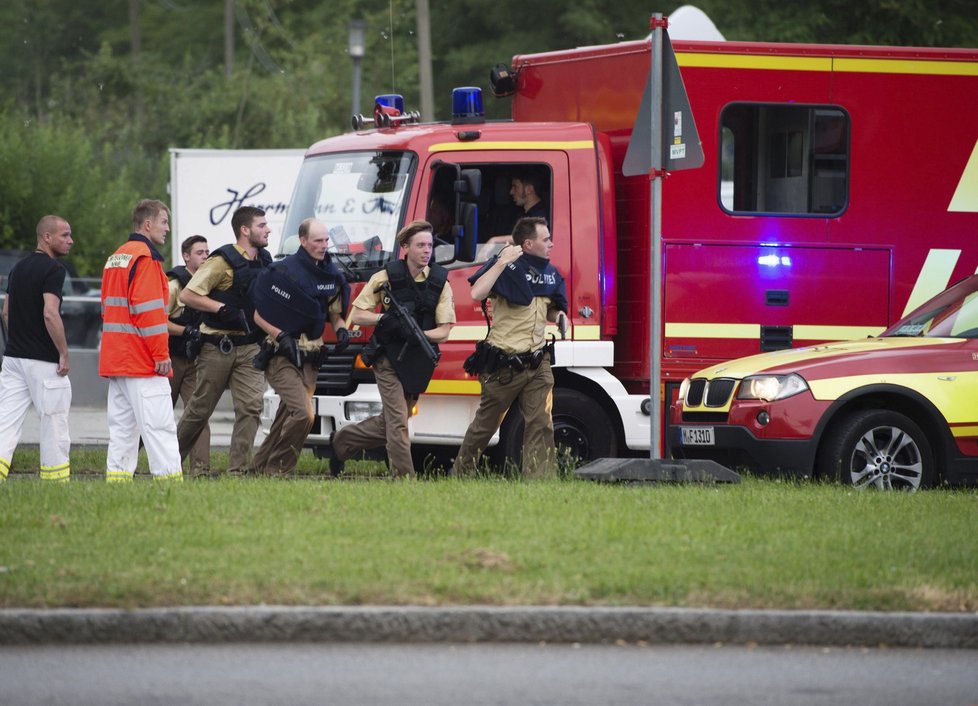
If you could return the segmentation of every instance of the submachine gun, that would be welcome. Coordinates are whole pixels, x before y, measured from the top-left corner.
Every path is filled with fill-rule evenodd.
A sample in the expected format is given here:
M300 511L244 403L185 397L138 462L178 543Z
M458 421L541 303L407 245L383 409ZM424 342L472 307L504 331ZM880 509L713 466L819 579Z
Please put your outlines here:
M392 314L398 321L402 329L407 334L408 342L401 347L394 359L398 363L402 361L410 343L416 344L428 359L433 369L439 363L440 353L430 341L409 311L393 296L389 282L385 282L377 289L385 292L390 302L390 307L387 313Z

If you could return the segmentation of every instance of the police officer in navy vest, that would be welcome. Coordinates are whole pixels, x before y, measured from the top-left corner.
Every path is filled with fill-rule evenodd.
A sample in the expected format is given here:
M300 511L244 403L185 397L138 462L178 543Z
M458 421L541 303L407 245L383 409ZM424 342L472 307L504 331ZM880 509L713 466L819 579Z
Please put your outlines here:
M554 381L545 330L548 322L555 322L562 331L567 328L566 313L568 308L564 278L549 261L553 242L545 218L527 217L517 221L512 234L514 244L504 248L470 278L472 300L492 302L492 326L486 340L486 353L475 369L480 375L481 392L480 405L465 435L454 466L457 475L469 475L475 472L481 455L513 404L518 404L524 419L522 473L528 477L554 477L557 470L552 411Z
M382 413L356 424L339 428L332 436L333 459L330 467L335 476L341 469L343 462L359 451L385 445L391 472L396 477L415 477L415 471L411 455L408 425L410 410L427 384L434 369L411 342L403 326L392 314L390 296L394 298L410 311L429 342L435 344L447 339L455 321L454 301L445 268L430 262L433 252L433 236L431 223L419 220L409 224L398 233L396 240L405 256L373 275L353 303L349 319L353 325L377 326L375 334L383 342L383 349L372 366L383 405ZM403 355L399 355L405 346L410 346Z
M255 469L267 475L283 475L293 471L314 419L313 397L318 372L328 350L323 344L324 329L328 319L338 341L332 350L339 353L349 344L349 335L342 318L349 300L349 286L327 252L329 240L327 226L311 217L300 224L298 232L300 246L296 252L262 271L255 284L255 322L269 335L262 348L272 356L263 355L256 359L256 367L263 367L268 382L279 396L279 405L268 435L255 455Z
M201 344L199 327L203 316L200 311L183 305L178 297L199 267L210 256L206 238L201 235L192 235L181 242L181 253L185 264L175 266L166 273L169 283L168 333L173 375L170 379L171 399L174 406L179 398L183 401L184 407L188 405L196 386L196 370L195 363ZM209 459L210 437L209 426L205 425L196 443L189 453L190 475L209 473Z
M200 436L225 389L231 390L235 416L228 463L229 473L242 473L251 468L265 385L264 374L253 367L252 361L259 351L258 343L265 335L254 323L253 285L259 273L272 262L266 248L270 230L263 210L254 207L244 206L234 212L231 223L236 237L236 243L219 247L198 269L180 295L181 302L202 312L201 334L202 346L196 362L197 386L177 428L181 458L185 458Z

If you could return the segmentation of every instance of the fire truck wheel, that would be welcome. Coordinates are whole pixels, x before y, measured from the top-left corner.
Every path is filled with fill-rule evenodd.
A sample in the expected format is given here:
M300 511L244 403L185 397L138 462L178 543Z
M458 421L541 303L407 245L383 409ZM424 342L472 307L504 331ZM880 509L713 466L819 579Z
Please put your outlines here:
M911 492L932 485L934 478L934 462L931 447L920 427L905 415L890 410L862 410L846 416L836 423L828 435L819 457L819 475L824 478L834 478L845 484L861 489L872 487L881 490L902 490Z
M610 419L600 403L585 394L572 389L556 387L554 391L553 408L554 436L562 466L568 461L579 465L598 458L614 457L617 451L617 437ZM518 409L515 405L506 417L500 429L500 442L488 452L492 464L499 469L505 469L508 460L518 470L522 459L522 438L524 423Z

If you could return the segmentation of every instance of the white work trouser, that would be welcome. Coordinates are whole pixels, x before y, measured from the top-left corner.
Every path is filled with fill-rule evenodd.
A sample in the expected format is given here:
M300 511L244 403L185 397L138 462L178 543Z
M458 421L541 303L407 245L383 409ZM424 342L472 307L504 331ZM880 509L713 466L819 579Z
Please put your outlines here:
M110 377L107 402L109 441L106 464L106 479L111 482L132 480L137 463L140 436L146 449L151 473L156 479L182 480L182 470L168 378L160 376L147 377Z
M71 400L71 387L69 378L57 375L57 363L8 356L4 358L0 375L0 481L5 480L9 472L13 454L20 440L26 415L32 405L40 417L40 475L43 480L68 481L70 473L69 457L70 445L68 417Z

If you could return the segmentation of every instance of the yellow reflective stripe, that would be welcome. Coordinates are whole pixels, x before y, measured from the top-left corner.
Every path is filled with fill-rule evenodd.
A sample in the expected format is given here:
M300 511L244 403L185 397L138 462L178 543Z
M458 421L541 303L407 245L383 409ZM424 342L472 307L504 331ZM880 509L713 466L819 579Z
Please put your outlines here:
M596 325L577 325L571 327L572 336L570 335L567 337L575 340L600 340L600 326ZM556 326L554 325L554 329L556 333ZM559 339L559 332L556 334Z
M477 395L481 393L481 385L478 379L468 380L443 380L431 379L424 393L433 394L464 394Z
M10 461L0 458L0 477L5 480L8 475L10 468Z
M976 142L971 155L966 165L947 210L951 212L978 212L978 142Z
M849 57L805 57L789 55L756 55L677 52L676 56L679 67L728 68L765 70L863 73L931 75L978 76L978 62L934 60L863 58Z
M153 478L154 480L164 482L183 482L183 474L181 469L176 471L168 474L154 475Z
M70 477L70 462L54 466L41 466L40 471L40 476L42 480L51 481L60 481L58 482L68 481Z
M106 470L106 482L131 482L133 479L133 474L125 471L112 471Z
M830 326L808 325L794 325L793 330L793 339L800 340L839 341L860 339L879 335L884 331L885 327L855 326Z
M775 56L766 56L731 54L705 54L689 52L677 52L676 57L680 67L733 68L771 70L810 71L829 72L832 68L832 57L804 57L779 55Z
M577 141L486 141L464 142L438 143L429 146L428 151L432 153L451 151L518 150L568 150L591 149L595 146L592 140L579 140Z
M669 322L665 324L665 336L672 338L717 338L740 339L760 339L760 324L690 323Z
M834 58L833 70L841 72L851 72L893 74L939 75L966 76L978 76L978 63L974 62L954 61L942 61L891 59L850 58Z
M475 326L455 326L451 329L448 340L457 341L467 341L480 340L486 337L487 331L485 324Z
M978 425L974 426L967 426L951 427L952 435L957 438L964 437L973 437L978 436Z
M906 315L932 297L946 289L953 271L961 252L960 250L934 248L929 251L916 281L901 318Z
M760 339L761 324L697 323L671 322L665 324L665 336L671 338L738 339ZM835 341L850 340L875 336L883 331L884 327L862 326L831 326L798 324L792 327L794 339L801 340Z
M44 481L65 482L69 480L70 476L70 472L69 468L65 467L57 470L47 470L41 469L40 474L40 478Z
M449 335L449 341L475 341L484 339L487 333L486 326L484 324L473 326L462 325L453 327ZM572 325L568 331L567 340L600 340L600 325ZM559 340L559 333L556 324L551 323L546 326L546 334L554 334Z

